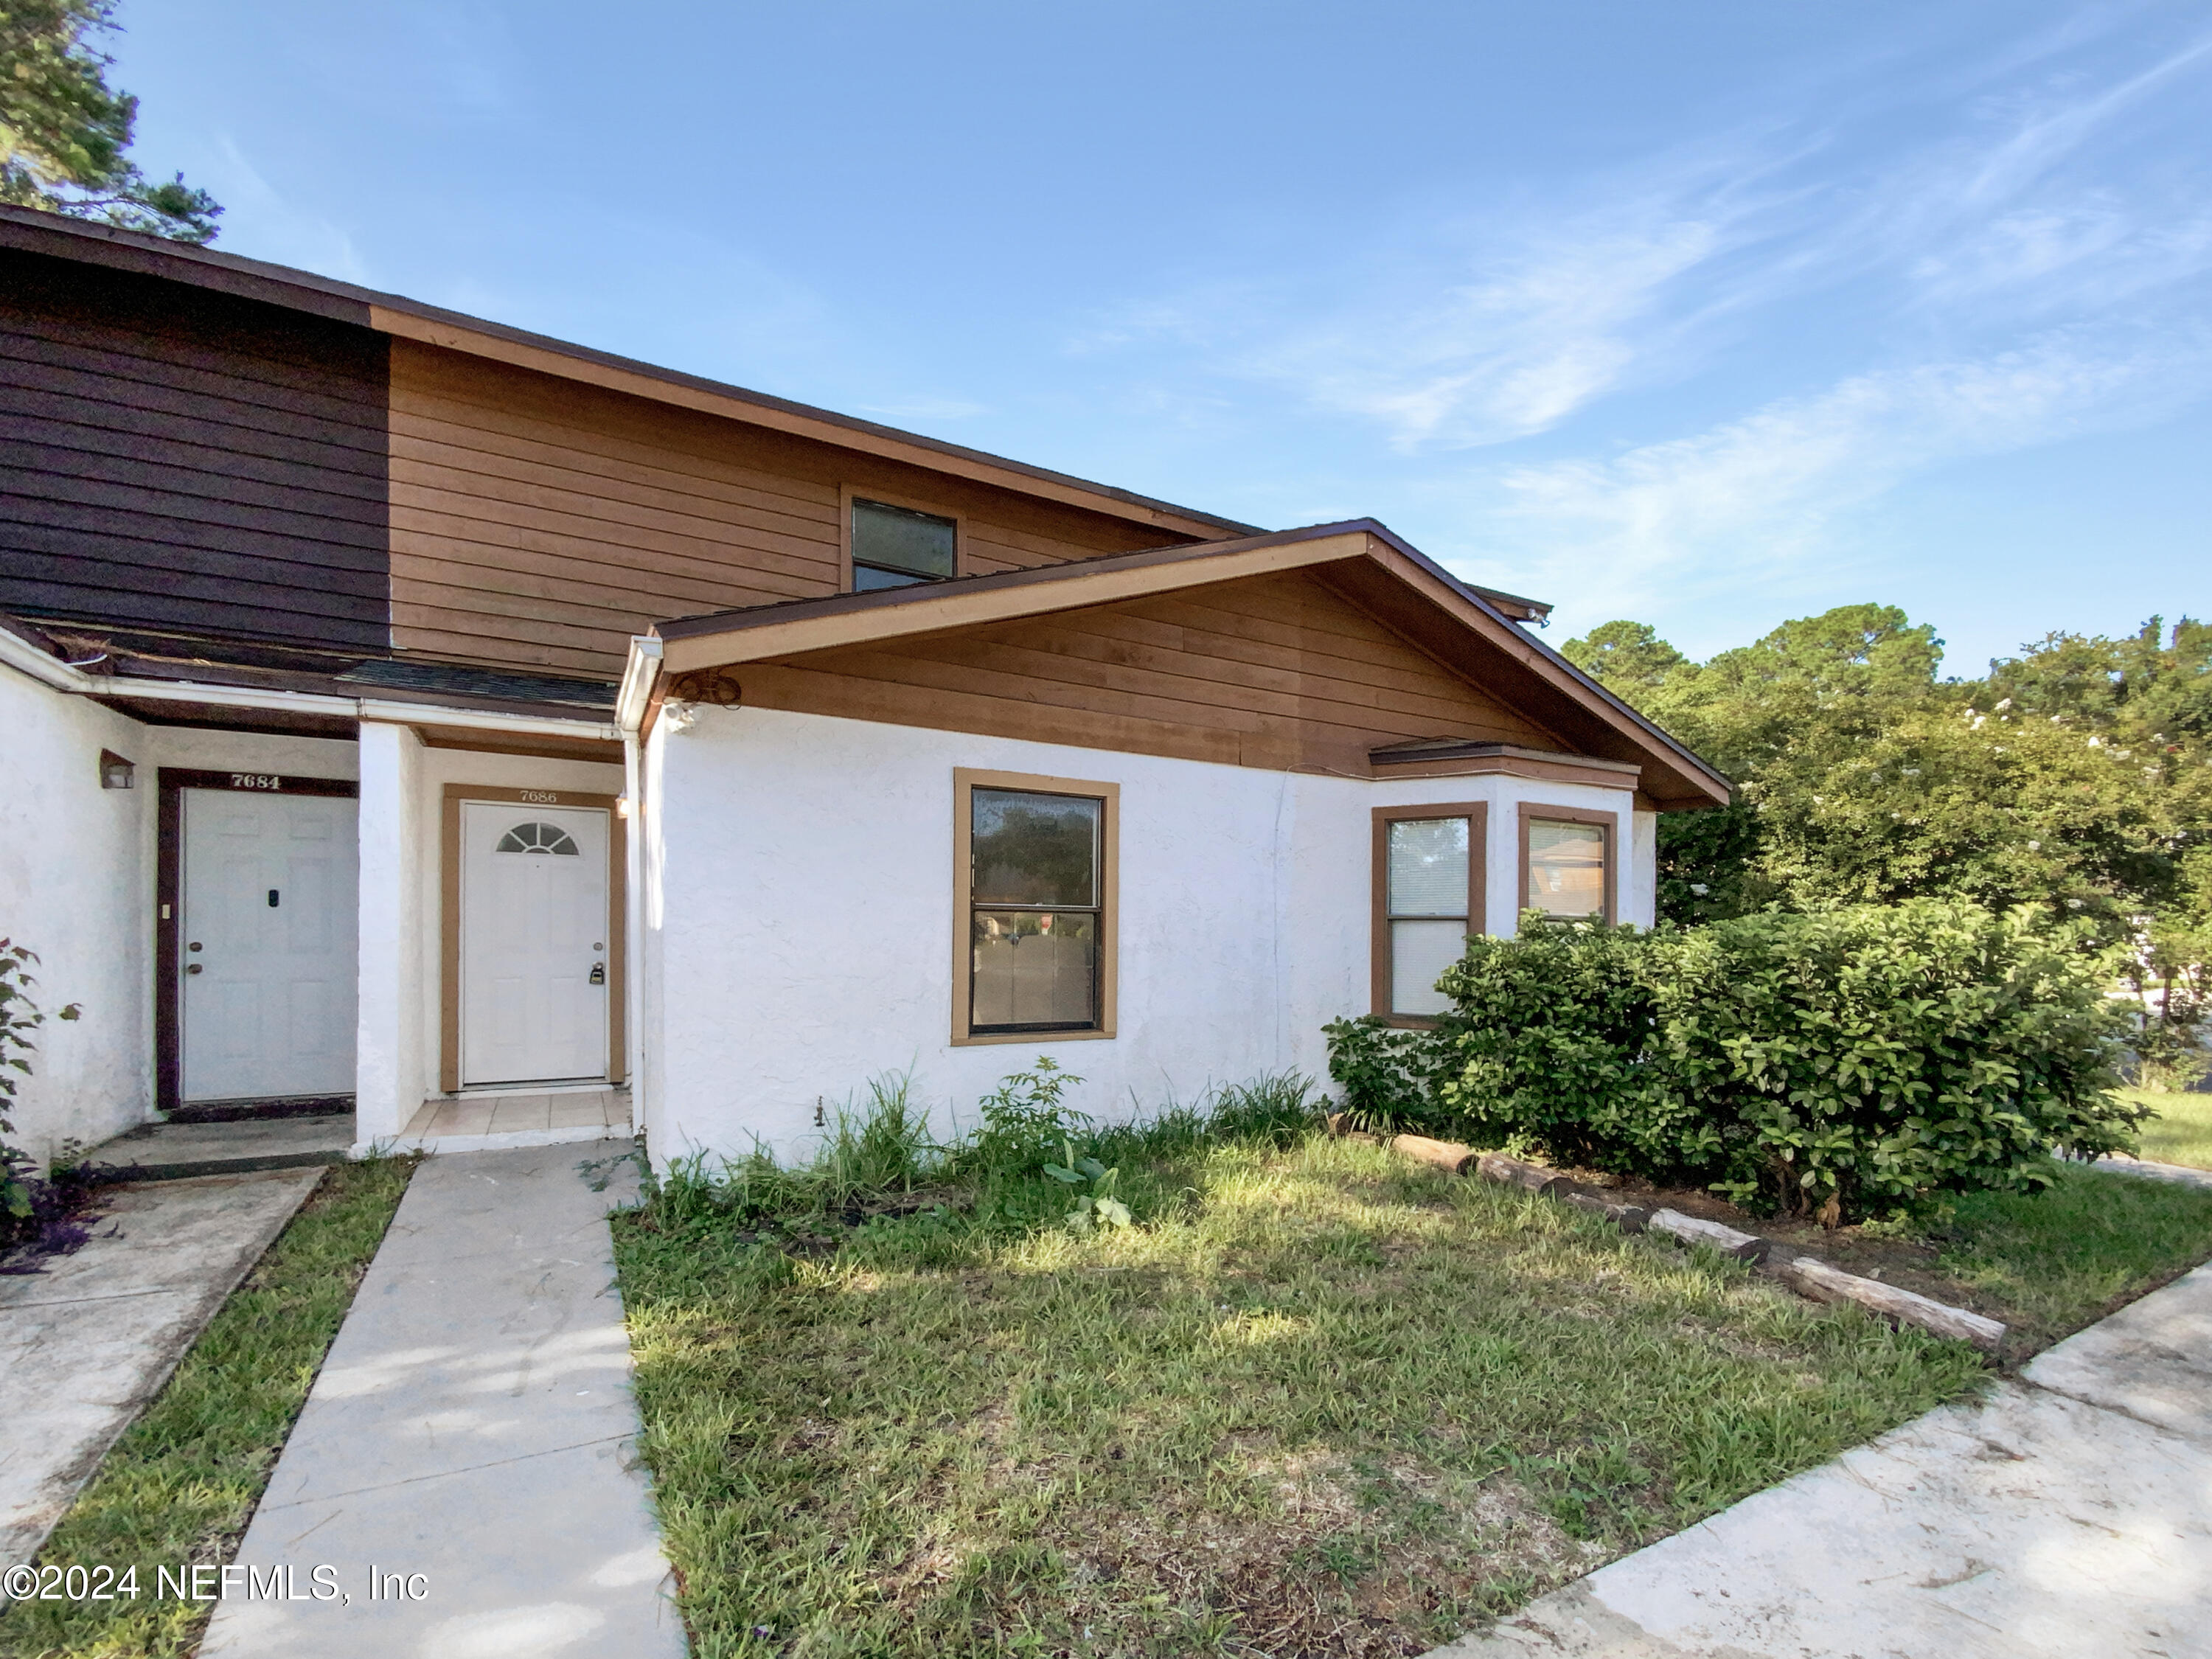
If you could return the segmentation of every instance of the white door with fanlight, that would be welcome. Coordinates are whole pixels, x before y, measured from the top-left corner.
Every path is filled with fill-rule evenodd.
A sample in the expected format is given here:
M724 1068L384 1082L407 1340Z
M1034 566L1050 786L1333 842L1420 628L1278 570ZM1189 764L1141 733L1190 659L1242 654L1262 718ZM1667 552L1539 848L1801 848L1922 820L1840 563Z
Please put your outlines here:
M179 1035L181 1097L186 1103L349 1095L355 1090L357 919L357 803L349 797L189 787L180 791Z
M460 1081L463 1085L580 1081L607 1076L610 983L609 814L605 810L522 803L464 801L460 806Z

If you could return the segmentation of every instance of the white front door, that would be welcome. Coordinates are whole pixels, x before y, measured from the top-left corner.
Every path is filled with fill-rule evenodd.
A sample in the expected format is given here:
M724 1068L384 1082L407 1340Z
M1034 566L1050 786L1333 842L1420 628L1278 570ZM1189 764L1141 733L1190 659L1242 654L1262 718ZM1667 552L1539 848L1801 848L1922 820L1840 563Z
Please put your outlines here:
M607 1074L610 981L609 823L606 811L509 803L464 802L461 808L461 1083L465 1085L604 1079Z
M182 1096L186 1102L349 1094L355 1090L357 915L357 805L354 799L188 788L182 792L180 1024Z

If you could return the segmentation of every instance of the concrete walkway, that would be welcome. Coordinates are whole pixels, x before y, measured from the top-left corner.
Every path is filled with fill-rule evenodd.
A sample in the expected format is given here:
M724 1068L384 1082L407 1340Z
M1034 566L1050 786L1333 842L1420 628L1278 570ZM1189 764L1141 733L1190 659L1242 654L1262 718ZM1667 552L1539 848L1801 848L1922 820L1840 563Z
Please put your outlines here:
M348 1114L218 1122L170 1122L141 1125L92 1150L88 1159L95 1166L131 1179L152 1180L335 1164L347 1160L354 1141L353 1116Z
M124 1186L106 1195L90 1240L73 1254L48 1260L41 1273L0 1277L0 1567L30 1560L118 1436L150 1401L214 1313L285 1225L323 1173L314 1169Z
M418 1170L318 1379L236 1558L241 1569L211 1622L201 1655L375 1659L653 1659L685 1650L633 1440L638 1429L606 1212L634 1192L635 1174L593 1193L578 1167L596 1147L553 1146L437 1158Z
M2212 1266L2206 1266L2050 1350L1978 1403L1942 1408L1534 1603L1489 1633L1438 1650L1433 1659L2177 1659L2212 1655Z
M2107 1171L2159 1180L2212 1190L2212 1170L2118 1156L2100 1159L2094 1167Z

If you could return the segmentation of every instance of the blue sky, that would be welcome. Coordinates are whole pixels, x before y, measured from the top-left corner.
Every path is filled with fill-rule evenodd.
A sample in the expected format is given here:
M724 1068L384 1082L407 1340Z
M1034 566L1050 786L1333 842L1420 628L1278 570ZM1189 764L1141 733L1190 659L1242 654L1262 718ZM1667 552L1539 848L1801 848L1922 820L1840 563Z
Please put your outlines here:
M1644 618L1699 656L1829 605L1880 599L1938 625L1958 673L2054 628L2112 633L2212 604L2212 5L2002 0L1480 3L673 3L652 11L566 3L126 0L116 82L143 97L137 158L210 187L228 207L219 246L930 434L1273 527L1371 514L1470 578L1555 602L1554 641L1618 615Z

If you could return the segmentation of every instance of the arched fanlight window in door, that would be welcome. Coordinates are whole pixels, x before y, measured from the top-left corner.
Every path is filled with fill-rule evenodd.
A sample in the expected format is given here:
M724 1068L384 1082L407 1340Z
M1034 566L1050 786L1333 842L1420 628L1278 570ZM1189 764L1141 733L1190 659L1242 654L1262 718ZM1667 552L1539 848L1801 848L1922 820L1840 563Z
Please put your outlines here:
M579 855L580 849L571 836L556 825L540 822L527 822L514 826L501 837L495 850L500 853L535 854L574 856Z

